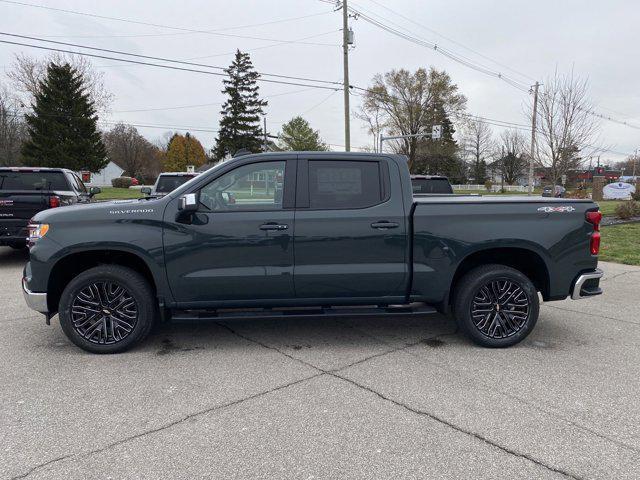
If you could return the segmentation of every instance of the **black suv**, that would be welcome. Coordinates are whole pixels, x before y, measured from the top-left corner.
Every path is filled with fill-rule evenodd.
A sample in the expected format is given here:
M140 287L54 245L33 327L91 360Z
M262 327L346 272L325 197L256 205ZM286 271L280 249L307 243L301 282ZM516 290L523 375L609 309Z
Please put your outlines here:
M26 247L29 220L39 212L46 209L79 203L88 203L92 196L100 192L100 188L94 187L88 190L76 173L70 170L57 168L3 167L0 171L0 245L6 245L17 249Z

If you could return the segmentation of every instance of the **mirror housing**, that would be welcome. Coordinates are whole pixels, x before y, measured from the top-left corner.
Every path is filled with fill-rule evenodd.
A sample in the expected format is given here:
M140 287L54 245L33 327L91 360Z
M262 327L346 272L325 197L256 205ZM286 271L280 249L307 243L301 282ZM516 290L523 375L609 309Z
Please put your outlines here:
M198 211L198 197L196 193L190 193L184 195L179 199L178 210L184 213L190 213Z
M140 190L141 194L147 195L151 195L151 191L152 191L150 187L142 187Z
M90 187L89 192L89 196L92 197L96 195L101 193L101 188L97 187Z

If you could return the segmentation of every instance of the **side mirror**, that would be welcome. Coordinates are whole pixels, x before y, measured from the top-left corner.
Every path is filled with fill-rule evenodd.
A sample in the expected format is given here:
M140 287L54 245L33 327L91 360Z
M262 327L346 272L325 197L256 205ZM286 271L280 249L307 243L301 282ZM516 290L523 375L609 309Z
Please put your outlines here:
M178 209L182 212L187 213L196 212L198 209L198 197L196 193L189 193L191 194L186 194L182 196L179 200Z
M142 187L140 190L141 193L145 195L151 195L151 188L149 187Z
M101 193L101 188L97 187L91 187L89 190L89 195L92 197L96 195Z

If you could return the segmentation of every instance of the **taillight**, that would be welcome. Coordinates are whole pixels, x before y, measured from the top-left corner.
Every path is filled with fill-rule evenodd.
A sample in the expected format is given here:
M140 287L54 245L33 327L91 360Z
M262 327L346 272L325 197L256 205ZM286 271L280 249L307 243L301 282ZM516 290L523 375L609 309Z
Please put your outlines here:
M590 244L590 251L592 255L598 255L599 252L601 236L599 232L595 231L592 235L591 237Z
M599 232L599 228L602 217L602 213L599 211L587 211L585 217L587 222L591 223L593 226L593 232L591 236L590 243L590 253L593 255L598 255L600 246L601 236Z
M59 197L55 195L51 195L49 199L49 207L51 208L55 208L60 207L61 204L60 197Z

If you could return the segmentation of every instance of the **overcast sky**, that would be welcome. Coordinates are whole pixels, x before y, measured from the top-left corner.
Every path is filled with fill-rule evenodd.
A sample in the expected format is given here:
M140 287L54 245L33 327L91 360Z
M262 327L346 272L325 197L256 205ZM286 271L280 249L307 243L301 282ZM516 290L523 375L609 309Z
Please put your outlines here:
M567 73L572 67L577 75L589 77L591 98L602 113L640 126L640 108L638 46L637 32L640 20L640 1L547 1L355 0L349 4L390 24L527 84L552 74L555 69ZM215 30L220 34L189 33L0 2L0 26L2 31L136 53L228 66L236 48L249 52L256 68L262 72L340 81L342 77L341 14L319 0L222 1L210 0L111 0L91 2L76 0L23 0L28 3L106 16L192 29ZM218 126L220 103L224 100L221 77L94 59L94 65L105 72L105 82L115 97L108 120L214 130ZM350 21L357 43L350 56L352 84L367 87L374 74L400 68L434 67L446 70L468 99L468 112L509 122L526 123L525 106L529 96L501 81L461 65L428 48L408 43L359 19ZM294 86L262 83L260 93L268 99L268 130L273 133L293 116L301 113L335 150L344 144L342 93ZM602 142L620 153L632 153L640 144L640 130L602 120ZM18 51L44 57L42 51L0 43L0 65L5 71ZM370 145L372 141L357 118L352 120L352 146ZM193 131L207 149L213 145L215 133ZM151 141L160 137L168 128L139 128ZM607 152L602 158L617 160L622 156ZM359 97L352 97L352 108L358 108ZM291 40L303 41L314 44L282 43ZM383 4L407 19L384 9Z

